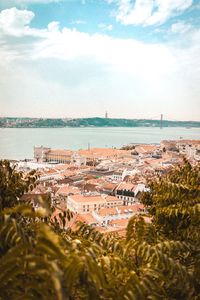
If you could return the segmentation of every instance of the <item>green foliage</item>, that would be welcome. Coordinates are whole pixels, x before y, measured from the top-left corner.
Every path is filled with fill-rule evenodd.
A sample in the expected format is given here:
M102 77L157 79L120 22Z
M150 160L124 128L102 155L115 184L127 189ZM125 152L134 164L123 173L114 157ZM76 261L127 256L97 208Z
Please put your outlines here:
M149 210L149 211L154 217L154 223L157 227L160 230L168 237L181 240L189 239L191 242L195 242L199 232L200 218L200 174L199 167L193 167L185 160L183 165L178 167L165 176L160 177L156 180L149 182L150 192L142 194L142 200Z
M200 294L200 172L199 165L193 168L188 161L184 160L183 164L174 169L165 176L151 182L149 182L150 192L143 194L141 199L146 206L153 217L153 224L160 236L164 239L168 239L181 245L185 245L188 247L179 252L175 253L175 257L181 264L185 266L189 275L192 280L194 288L194 293L196 296Z
M12 207L15 205L20 203L20 199L25 192L28 192L28 190L32 190L36 185L37 175L36 177L35 171L31 171L29 174L25 175L21 172L17 172L14 165L13 168L8 161L0 161L0 211L7 207Z
M66 224L73 216L70 211L59 214L59 223L51 218L51 209L48 200L42 197L40 203L43 208L35 211L29 203L24 203L20 200L22 195L35 184L37 179L33 172L26 175L16 172L14 168L6 161L0 163L1 169L1 186L0 195L1 199L0 222L0 299L14 300L19 299L69 300L96 299L136 300L149 299L199 299L199 280L200 276L199 259L199 222L197 205L199 205L199 170L190 166L188 162L173 171L164 178L160 178L155 182L149 183L150 191L142 195L143 200L153 217L153 223L145 223L143 216L134 216L130 221L127 228L126 237L122 238L115 234L103 234L83 223L78 223L76 232L66 228Z

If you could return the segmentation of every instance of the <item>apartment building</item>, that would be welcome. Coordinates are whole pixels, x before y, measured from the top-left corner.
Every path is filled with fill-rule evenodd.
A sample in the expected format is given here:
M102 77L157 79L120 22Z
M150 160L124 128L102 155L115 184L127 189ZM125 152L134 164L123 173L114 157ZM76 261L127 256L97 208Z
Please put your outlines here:
M67 208L74 212L80 214L90 213L90 212L99 210L102 207L106 206L106 198L101 195L69 195L67 199Z
M102 208L98 211L93 211L92 214L94 218L98 221L100 225L108 226L109 225L111 221L116 220L129 219L133 216L137 214L139 214L145 212L144 206L141 204L135 204L128 207L124 206L122 206L111 208Z

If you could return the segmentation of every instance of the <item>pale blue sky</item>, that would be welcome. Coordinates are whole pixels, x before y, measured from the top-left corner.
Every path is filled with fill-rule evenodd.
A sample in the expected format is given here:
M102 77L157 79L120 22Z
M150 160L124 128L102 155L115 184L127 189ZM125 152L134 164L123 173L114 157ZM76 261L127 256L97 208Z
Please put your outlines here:
M200 1L190 0L53 0L0 0L0 116L60 117L75 117L104 116L106 109L110 117L143 118L154 118L163 113L166 118L180 120L200 120Z

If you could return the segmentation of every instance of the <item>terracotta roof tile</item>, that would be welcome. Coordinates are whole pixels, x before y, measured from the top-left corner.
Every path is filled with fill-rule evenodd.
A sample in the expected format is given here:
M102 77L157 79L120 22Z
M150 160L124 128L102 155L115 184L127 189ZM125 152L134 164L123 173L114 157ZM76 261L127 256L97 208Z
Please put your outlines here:
M117 208L101 208L98 212L98 213L100 216L113 215L117 215L124 214L129 212L130 213L135 213L139 212L144 209L144 205L142 204L132 204L134 205L126 206L120 206Z
M58 191L57 190L57 194L62 195L66 195L66 196L70 194L79 194L80 192L80 190L76 187L71 186L67 185L60 187Z
M76 195L75 195L71 195L70 198L74 200L76 202L83 203L96 202L105 203L105 199L103 199L103 197L101 195L93 196Z
M117 187L116 190L124 190L133 191L135 189L136 185L133 184L128 182L129 183L125 182L121 182Z

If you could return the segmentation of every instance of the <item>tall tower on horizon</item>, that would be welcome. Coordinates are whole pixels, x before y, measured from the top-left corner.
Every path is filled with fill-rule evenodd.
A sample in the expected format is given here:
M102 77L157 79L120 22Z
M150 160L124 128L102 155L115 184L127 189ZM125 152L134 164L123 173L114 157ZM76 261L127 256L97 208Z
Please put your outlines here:
M105 115L106 120L108 118L108 114L106 110Z
M163 114L161 114L160 125L160 129L164 128L163 127Z

